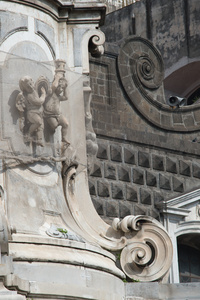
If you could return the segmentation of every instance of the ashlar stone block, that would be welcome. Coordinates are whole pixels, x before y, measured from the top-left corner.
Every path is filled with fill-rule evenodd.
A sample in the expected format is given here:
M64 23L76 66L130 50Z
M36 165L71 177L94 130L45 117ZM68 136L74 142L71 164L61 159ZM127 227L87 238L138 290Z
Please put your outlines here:
M198 178L200 178L200 164L194 163L193 163L192 167L193 177Z
M138 154L138 165L144 167L149 168L150 166L150 158L148 153L143 152L139 151Z
M134 208L134 215L145 215L147 211L147 208L142 205L135 205Z
M102 182L98 181L97 186L97 191L99 196L102 197L109 197L110 195L109 188L109 184L106 182Z
M112 198L117 199L124 199L124 190L123 192L124 188L123 185L117 184L118 183L114 184L112 182Z
M130 168L119 166L118 169L118 179L122 181L130 182Z
M124 162L130 164L135 164L135 153L132 151L126 148L124 148Z
M140 189L140 199L142 204L152 205L150 204L152 204L151 195L150 191L144 189Z
M143 185L144 183L144 171L139 169L133 169L133 182L139 184Z
M173 173L177 173L177 160L172 158L167 157L166 160L166 171L169 172Z
M150 209L149 207L148 215L149 215L154 218L158 220L159 220L160 216L159 210L156 209L151 207Z
M146 173L146 184L149 186L156 186L157 184L157 178L156 174L148 171Z
M162 156L154 155L153 154L152 159L153 169L160 170L160 171L164 171L164 158Z
M105 168L104 173L105 178L112 179L116 180L116 165L112 164L105 164Z
M154 205L155 205L163 201L164 201L164 197L160 192L156 191L154 191L153 196L154 201Z
M108 159L108 154L107 147L108 149L107 145L102 144L98 143L98 150L97 157L101 159Z
M130 203L124 202L125 201L121 201L120 200L119 205L120 218L123 218L128 215L131 215L131 207Z
M187 176L191 176L191 174L190 163L188 162L182 161L178 162L180 163L180 174L183 175Z
M93 167L92 165L92 171L91 169L90 175L96 177L102 177L102 164L97 162L98 163L94 163Z
M127 185L126 188L126 198L129 202L130 201L138 202L137 189L130 185Z
M176 193L177 192L183 193L184 191L184 186L183 181L182 181L175 177L173 177L173 189Z
M171 190L170 177L166 175L160 174L159 175L159 184L161 189L170 190Z
M113 161L122 162L122 150L121 146L117 145L112 145L110 146L110 150L111 160Z
M119 216L119 212L118 203L115 202L117 201L112 200L108 200L106 204L106 215L109 217L117 217Z

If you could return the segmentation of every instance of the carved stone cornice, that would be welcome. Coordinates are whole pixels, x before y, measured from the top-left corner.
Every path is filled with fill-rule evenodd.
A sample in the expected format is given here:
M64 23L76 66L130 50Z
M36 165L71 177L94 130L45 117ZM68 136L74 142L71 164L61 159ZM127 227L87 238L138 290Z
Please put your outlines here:
M88 1L84 2L53 0L46 1L34 0L36 1L28 0L3 0L3 1L16 3L32 7L39 10L44 12L50 15L59 22L65 21L69 23L93 23L91 24L97 23L101 25L104 23L106 7L105 4L98 1ZM80 15L77 19L77 12Z

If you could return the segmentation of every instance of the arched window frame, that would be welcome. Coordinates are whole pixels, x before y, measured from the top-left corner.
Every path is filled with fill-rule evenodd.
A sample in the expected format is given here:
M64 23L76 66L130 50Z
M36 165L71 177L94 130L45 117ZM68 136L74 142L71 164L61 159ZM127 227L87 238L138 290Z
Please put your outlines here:
M193 234L195 233L200 234L200 189L197 190L193 191L184 195L180 196L167 201L165 201L161 204L160 209L162 213L163 219L163 223L165 227L168 232L173 244L173 258L172 265L170 271L170 283L180 283L179 277L178 254L178 250L177 237L187 234Z

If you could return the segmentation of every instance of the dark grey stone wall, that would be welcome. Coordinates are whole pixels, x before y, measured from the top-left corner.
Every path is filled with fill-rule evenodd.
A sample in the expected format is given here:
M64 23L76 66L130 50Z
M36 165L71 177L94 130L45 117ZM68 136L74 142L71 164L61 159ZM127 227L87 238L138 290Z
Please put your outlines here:
M166 70L170 68L184 57L194 58L199 57L200 40L199 37L200 15L200 5L198 0L143 0L115 12L111 13L106 16L105 25L100 28L106 34L106 50L112 52L114 46L117 47L123 39L130 35L134 34L151 40L160 51L163 57Z
M192 188L199 187L200 169L200 158L195 158L191 156L180 155L182 153L169 152L151 147L143 146L135 143L123 142L99 137L98 142L99 148L96 160L90 175L89 182L90 193L94 204L99 214L108 220L113 217L118 217L122 218L131 214L147 214L159 219L159 212L157 207L163 200L178 196Z
M151 41L160 51L166 70L172 69L176 65L180 67L182 62L191 59L198 60L200 56L199 37L200 27L199 18L200 2L193 0L189 1L179 0L166 1L148 0L138 2L121 10L106 15L105 25L101 27L106 36L105 54L99 59L90 58L90 74L93 96L91 106L93 118L93 126L98 138L99 149L98 154L89 178L90 192L95 206L99 214L108 222L114 217L123 217L130 214L147 214L159 219L159 210L157 204L164 200L175 197L199 187L200 169L200 131L198 127L199 109L191 107L182 111L162 113L158 127L151 122L154 111L153 105L151 110L144 101L142 109L149 109L150 118L145 117L130 98L126 90L131 82L127 80L126 87L122 84L119 67L119 53L125 39L129 36L135 34ZM162 93L162 86L156 96L157 101ZM142 103L145 97L145 94L136 100ZM151 92L147 87L146 91L147 95Z

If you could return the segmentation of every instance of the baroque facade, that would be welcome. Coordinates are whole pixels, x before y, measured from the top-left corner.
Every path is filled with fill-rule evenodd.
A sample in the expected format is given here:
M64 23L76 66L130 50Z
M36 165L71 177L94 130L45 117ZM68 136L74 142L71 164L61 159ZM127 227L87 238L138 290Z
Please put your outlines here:
M163 92L164 62L155 42L150 20L156 6L154 1L142 1L134 4L134 9L147 14L144 36L140 30L144 24L135 18L131 6L120 12L125 26L114 18L119 27L108 25L109 20L114 23L111 15L105 19L106 6L98 1L20 0L2 0L0 4L0 76L1 91L0 138L1 162L0 185L1 192L0 213L1 234L0 238L1 254L0 277L0 299L5 300L83 299L114 300L178 299L193 291L193 299L199 293L198 285L176 285L179 276L177 260L178 249L186 249L181 254L183 259L189 243L193 245L192 257L198 257L198 225L199 219L198 176L194 176L194 164L198 175L198 103L187 107L172 107L165 103L165 94L173 91L173 72L164 80L167 87ZM182 3L187 13L187 1L173 1L176 10ZM188 139L192 138L191 145L180 155L180 147L187 144ZM106 27L116 31L114 38L106 32ZM195 98L196 88L188 95ZM104 50L105 34L107 38L104 57ZM193 190L186 194L189 185ZM97 210L93 205L90 192ZM91 173L88 185L88 173ZM192 273L187 277L194 278Z
M92 96L90 81L89 53L94 58L100 57L104 50L105 35L100 29L105 17L105 5L98 1L82 2L84 1L67 2L59 0L42 1L18 0L2 0L0 4L0 58L1 89L0 139L1 161L0 186L1 191L0 212L1 233L0 238L1 251L0 280L0 300L49 299L91 299L108 300L137 299L131 289L134 285L134 281L167 283L173 254L172 242L164 226L152 216L142 215L130 215L123 218L114 218L112 224L106 223L98 214L93 206L88 187L88 171L92 172L98 149L96 135L93 129L90 109Z

